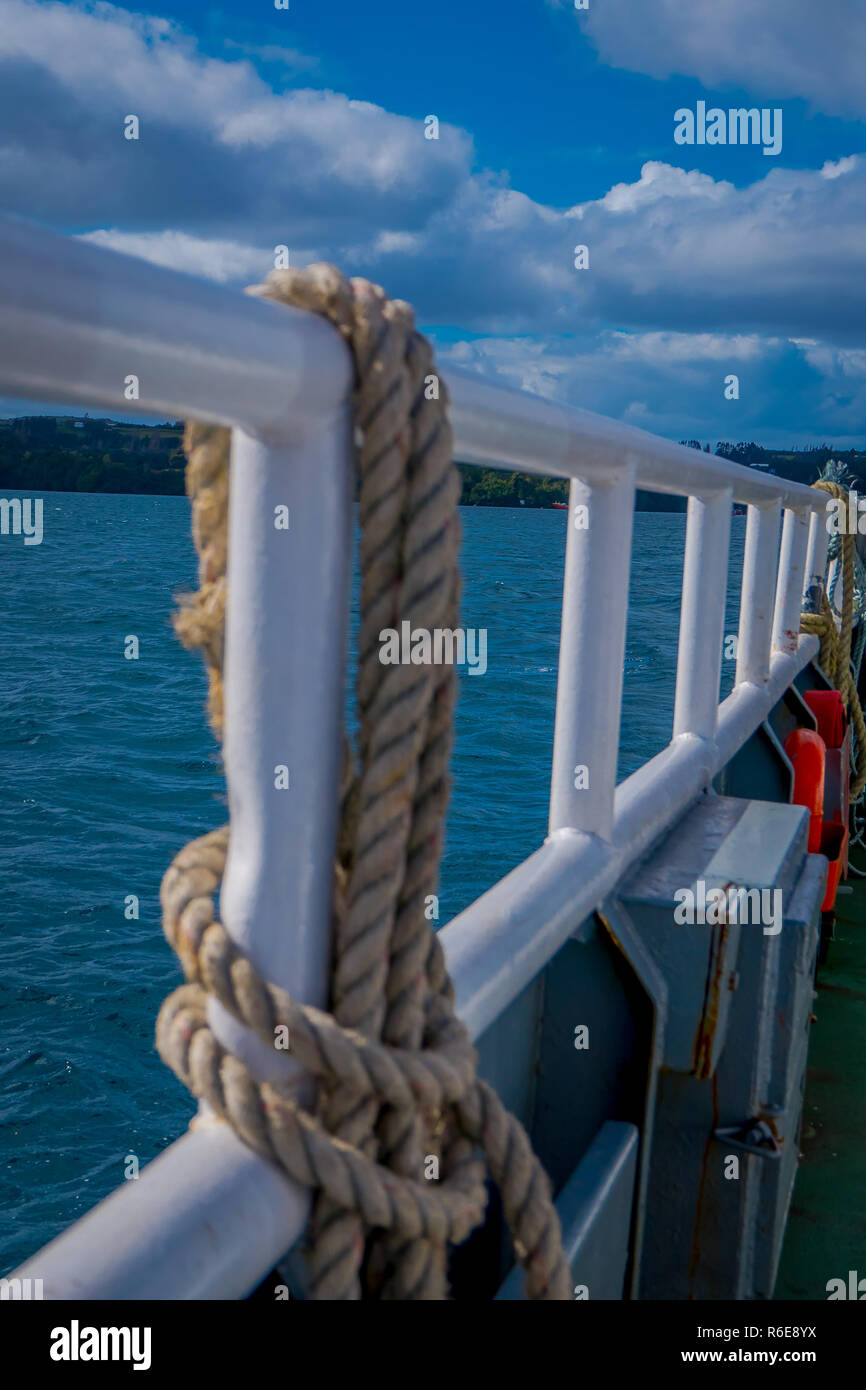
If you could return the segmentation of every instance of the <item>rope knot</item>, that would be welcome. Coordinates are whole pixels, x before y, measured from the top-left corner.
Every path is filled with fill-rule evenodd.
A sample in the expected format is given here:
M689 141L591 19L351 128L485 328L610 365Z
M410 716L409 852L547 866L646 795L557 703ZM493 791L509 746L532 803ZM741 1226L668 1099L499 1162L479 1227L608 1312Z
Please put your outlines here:
M459 593L457 503L461 484L453 462L445 390L428 400L424 383L433 366L431 347L415 330L411 307L363 280L347 281L333 266L315 265L303 270L274 271L251 293L325 316L350 343L356 365L355 416L360 433L361 615L357 679L359 767L346 743L333 903L335 942L330 1012L303 1005L259 975L214 915L214 898L226 864L228 826L187 844L165 874L161 896L165 934L182 961L187 982L164 1002L157 1023L157 1044L164 1060L251 1148L318 1194L311 1225L310 1282L313 1298L359 1298L363 1255L367 1287L390 1299L445 1298L447 1246L461 1241L485 1218L485 1170L498 1186L531 1298L568 1299L571 1284L550 1186L521 1126L475 1072L476 1058L468 1033L454 1012L453 992L440 944L423 909L436 888L457 681L454 668L385 665L379 661L379 632L409 621L412 630L457 627ZM209 718L221 737L229 453L228 431L190 423L185 435L194 538L200 556L198 592L185 600L175 622L182 643L202 649L209 672ZM268 1046L287 1036L291 1057L319 1082L316 1114L301 1108L289 1080L260 1082L214 1035L206 1017L210 997Z

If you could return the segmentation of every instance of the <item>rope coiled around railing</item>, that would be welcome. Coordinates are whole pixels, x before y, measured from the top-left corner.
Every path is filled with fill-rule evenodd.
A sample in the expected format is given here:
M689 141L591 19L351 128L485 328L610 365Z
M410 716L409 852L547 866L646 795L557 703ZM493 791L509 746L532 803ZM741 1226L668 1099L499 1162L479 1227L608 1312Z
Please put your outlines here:
M837 629L834 613L825 591L821 591L819 613L804 611L801 616L801 631L820 637L819 663L827 678L840 691L854 731L854 762L849 795L852 803L859 798L866 784L866 726L855 679L851 669L851 649L853 625L855 576L854 571L855 536L845 531L841 538L843 597L840 625ZM830 479L822 478L811 485L836 500L843 500L847 516L848 492L844 486Z
M460 483L453 461L445 388L429 393L424 386L435 374L430 344L415 330L411 309L364 280L347 281L333 267L318 264L303 271L273 272L254 293L326 316L350 344L355 364L355 416L363 441L360 449L361 613L357 683L359 724L357 772L347 740L334 897L334 954L329 1013L303 1005L259 976L214 917L214 896L222 879L229 839L228 826L189 844L169 867L162 888L163 925L189 980L165 1001L156 1026L159 1052L185 1084L227 1121L251 1148L318 1193L309 1235L310 1296L351 1300L365 1294L386 1299L439 1299L447 1296L446 1253L483 1220L486 1204L485 1170L498 1187L530 1299L568 1299L571 1283L549 1182L521 1125L475 1072L476 1055L455 1006L441 945L423 910L436 885L446 803L456 678L453 666L382 665L378 633L408 620L414 630L456 627L459 594L457 505ZM226 524L230 481L228 430L189 423L185 439L200 587L176 616L183 644L202 649L208 669L210 719L220 737L223 725L222 665L226 588ZM271 1047L279 1025L288 1029L292 1054L319 1082L318 1114L305 1113L285 1084L257 1082L241 1061L223 1048L206 1021L209 994ZM438 1161L438 1181L424 1176L431 1156Z

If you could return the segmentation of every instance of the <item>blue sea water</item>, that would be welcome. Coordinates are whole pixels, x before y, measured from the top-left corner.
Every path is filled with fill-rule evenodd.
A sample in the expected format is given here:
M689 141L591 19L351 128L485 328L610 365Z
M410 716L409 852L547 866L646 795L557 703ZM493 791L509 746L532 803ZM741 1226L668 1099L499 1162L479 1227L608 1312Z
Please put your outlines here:
M45 494L43 544L25 547L22 537L0 535L0 1273L6 1273L119 1184L130 1153L144 1165L184 1130L195 1106L156 1054L152 1033L160 1002L181 979L178 965L160 930L158 895L161 875L183 842L225 821L225 795L218 750L204 719L205 680L200 660L179 647L169 622L176 594L195 586L195 562L185 498ZM555 511L462 508L463 626L488 629L488 672L461 676L452 798L440 891L441 921L445 923L540 844L546 828L567 513ZM639 512L635 524L619 777L625 776L668 742L671 728L685 517ZM734 520L726 633L735 631L744 523ZM126 920L123 904L131 893L139 898L139 919ZM139 637L139 660L124 659L124 638ZM731 685L733 662L723 662L723 694Z

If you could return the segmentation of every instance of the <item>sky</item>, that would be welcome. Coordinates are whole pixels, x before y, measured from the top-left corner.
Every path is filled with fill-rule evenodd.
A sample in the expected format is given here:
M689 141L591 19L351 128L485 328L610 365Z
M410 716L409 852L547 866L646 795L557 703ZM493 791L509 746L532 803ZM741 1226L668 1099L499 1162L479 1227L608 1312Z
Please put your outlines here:
M770 447L866 447L866 147L866 4L857 0L593 0L579 11L572 0L440 0L432 7L387 1L237 0L214 9L180 0L141 10L112 5L0 0L0 206L60 231L240 288L265 277L281 244L295 266L325 258L411 302L447 373L448 361L677 439L752 440ZM714 111L756 107L782 136L778 153L765 153L765 143L678 143L683 113L700 109ZM124 119L138 116L139 139L124 138ZM588 247L588 266L575 266L575 247ZM0 399L4 415L24 408Z

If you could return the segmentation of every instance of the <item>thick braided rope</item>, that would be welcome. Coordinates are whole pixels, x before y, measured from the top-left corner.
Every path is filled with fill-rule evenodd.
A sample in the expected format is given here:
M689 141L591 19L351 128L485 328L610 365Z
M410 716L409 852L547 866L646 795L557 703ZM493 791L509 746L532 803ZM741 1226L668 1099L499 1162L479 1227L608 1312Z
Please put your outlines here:
M165 932L181 958L189 983L167 999L156 1026L159 1052L189 1088L229 1121L247 1144L319 1193L311 1226L310 1281L313 1298L358 1298L366 1240L365 1284L383 1298L443 1298L447 1244L461 1241L483 1219L486 1197L479 1147L498 1186L530 1298L569 1298L570 1281L549 1184L521 1126L474 1072L476 1054L453 1008L453 992L439 942L424 914L425 899L435 890L448 783L455 676L453 666L383 666L379 659L379 631L408 620L414 629L454 628L458 607L456 504L459 492L442 387L427 400L433 362L429 345L415 330L410 309L364 281L347 282L330 266L314 266L303 272L274 272L255 292L328 316L350 343L356 363L356 421L360 428L361 598L358 687L360 773L353 777L347 756L335 890L335 951L330 1014L300 1005L259 977L214 918L213 898L222 876L228 843L227 827L186 846L165 875L162 895ZM210 674L209 713L216 732L221 735L229 432L190 423L185 440L195 543L199 552L199 589L178 613L177 630L185 645L202 648ZM206 1024L208 993L272 1047L277 1026L288 1028L293 1056L320 1080L319 1115L306 1115L285 1086L256 1083L241 1062L223 1049ZM422 1179L429 1157L439 1159L439 1182Z
M857 800L866 785L866 725L855 681L851 672L851 647L853 624L855 578L854 573L855 536L844 532L841 539L843 594L841 622L838 628L827 595L822 590L820 613L804 612L801 616L801 631L818 636L820 641L820 664L828 678L841 693L854 729L855 741L855 765L850 790L851 801ZM847 511L848 491L840 484L830 479L820 479L811 486L838 500L844 500Z

